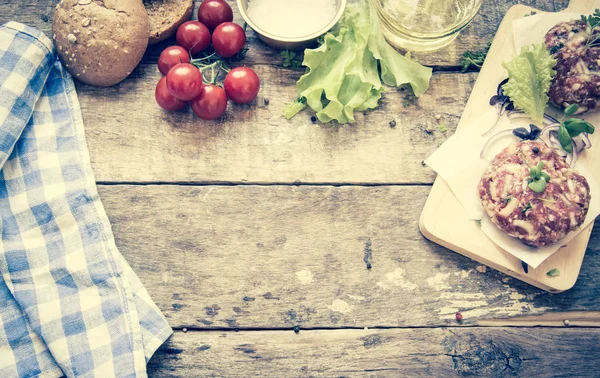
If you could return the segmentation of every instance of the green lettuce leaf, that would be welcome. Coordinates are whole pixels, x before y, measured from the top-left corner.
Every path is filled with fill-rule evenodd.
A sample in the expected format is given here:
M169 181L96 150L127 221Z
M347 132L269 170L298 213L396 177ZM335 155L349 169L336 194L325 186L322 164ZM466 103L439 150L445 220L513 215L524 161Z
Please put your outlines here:
M307 67L307 72L296 82L299 98L306 101L307 105L316 112L317 118L322 122L336 121L343 124L355 121L354 112L376 108L384 90L382 83L392 86L410 85L417 96L426 91L429 85L431 70L401 55L386 42L381 34L377 17L371 5L363 1L348 5L342 18L335 29L325 35L323 44L317 48L305 50L303 65ZM302 109L298 101L287 106L284 110L285 118L290 118Z
M556 62L545 48L544 44L534 44L531 48L523 47L519 55L509 62L504 62L503 65L507 70L509 75L509 81L503 87L505 94L514 102L515 106L530 115L533 120L539 124L543 122L544 113L549 99L548 94L552 80L555 75L554 69Z

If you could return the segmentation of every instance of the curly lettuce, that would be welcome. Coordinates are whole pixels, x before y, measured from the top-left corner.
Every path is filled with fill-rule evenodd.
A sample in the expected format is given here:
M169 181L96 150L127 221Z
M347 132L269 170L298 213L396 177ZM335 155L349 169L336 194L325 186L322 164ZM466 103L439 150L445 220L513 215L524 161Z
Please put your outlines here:
M317 49L306 49L303 64L308 70L297 82L298 100L284 108L283 115L289 119L307 106L314 110L319 121L326 122L334 120L342 124L355 122L354 112L376 108L384 90L383 84L398 87L405 84L410 85L415 95L419 96L428 89L432 72L431 68L425 67L400 54L387 43L382 35L376 13L371 4L367 5L363 1L348 5L342 18L334 30L324 36L323 42Z
M509 80L503 87L504 93L514 102L515 106L527 113L533 120L539 124L543 122L544 113L549 99L548 94L552 80L556 73L554 69L556 61L545 48L544 44L535 44L530 48L524 46L518 56L514 58L509 62L503 62L503 67L507 69L509 76Z

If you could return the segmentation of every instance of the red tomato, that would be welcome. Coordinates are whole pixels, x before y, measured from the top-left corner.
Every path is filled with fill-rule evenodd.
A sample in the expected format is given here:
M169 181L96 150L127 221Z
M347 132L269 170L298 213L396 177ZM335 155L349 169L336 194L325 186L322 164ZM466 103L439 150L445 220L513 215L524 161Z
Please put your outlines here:
M221 23L233 21L233 14L231 6L223 0L204 0L200 6L198 12L198 20L208 27L211 32Z
M202 73L194 66L187 63L180 63L171 68L166 76L166 84L169 91L174 97L184 101L190 101L199 95L203 86Z
M237 54L242 49L246 42L246 36L244 30L237 24L230 22L226 22L217 26L212 35L212 41L213 47L217 53L219 55L225 58L230 58Z
M159 81L156 87L155 92L155 97L156 101L160 107L166 110L170 111L174 111L179 110L183 108L187 105L187 102L178 99L172 96L169 91L166 84L166 78L162 77Z
M210 32L205 25L198 21L186 21L178 29L176 35L176 43L181 46L193 56L196 55L210 46L211 40Z
M199 96L191 102L191 107L194 113L200 118L206 120L214 120L220 117L225 113L227 106L227 97L223 89L214 85L205 85L202 90Z
M256 73L251 69L247 67L236 67L229 72L225 78L224 83L224 88L227 95L230 100L236 103L250 103L257 95L260 88L260 81Z
M180 46L171 46L163 50L159 57L158 62L158 67L160 72L165 76L171 68L177 64L182 63L190 63L190 57L188 53L185 49Z

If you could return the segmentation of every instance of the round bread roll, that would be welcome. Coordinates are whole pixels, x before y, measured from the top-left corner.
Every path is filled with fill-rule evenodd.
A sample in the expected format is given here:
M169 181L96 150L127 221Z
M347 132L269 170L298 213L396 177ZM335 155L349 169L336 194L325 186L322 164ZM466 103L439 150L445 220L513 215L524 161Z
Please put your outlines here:
M156 44L174 35L181 24L191 19L194 5L194 0L144 0L144 5L148 14L150 22L150 31L149 44Z
M100 87L115 85L127 77L139 63L147 47L149 31L149 20L144 6L140 0L63 0L57 5L53 20L53 34L59 57L69 72L75 77L85 83Z

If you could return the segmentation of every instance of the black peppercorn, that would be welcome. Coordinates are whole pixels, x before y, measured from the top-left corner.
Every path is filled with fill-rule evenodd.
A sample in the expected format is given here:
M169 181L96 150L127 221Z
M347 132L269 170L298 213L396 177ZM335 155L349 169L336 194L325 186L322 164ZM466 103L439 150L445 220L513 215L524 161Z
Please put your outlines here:
M539 148L537 147L533 147L532 150L533 153L535 154L539 153Z
M313 115L312 117L311 115L311 121L312 123L316 123L317 121L317 117Z

